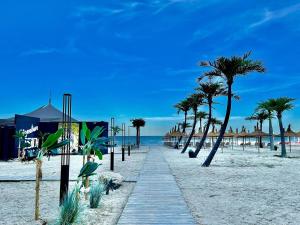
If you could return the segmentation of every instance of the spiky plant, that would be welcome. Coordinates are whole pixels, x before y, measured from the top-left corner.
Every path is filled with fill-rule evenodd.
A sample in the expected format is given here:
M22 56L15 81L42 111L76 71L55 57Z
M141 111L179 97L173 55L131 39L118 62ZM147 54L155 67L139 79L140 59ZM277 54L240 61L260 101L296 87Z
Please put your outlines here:
M80 215L81 211L82 213L82 208L80 204L80 202L79 189L77 185L73 190L72 192L65 196L61 206L60 207L60 213L59 218L57 224L60 225L70 225L75 223L79 221Z
M105 186L101 183L98 181L91 186L90 191L90 208L94 209L99 207L100 202L102 197L105 190Z

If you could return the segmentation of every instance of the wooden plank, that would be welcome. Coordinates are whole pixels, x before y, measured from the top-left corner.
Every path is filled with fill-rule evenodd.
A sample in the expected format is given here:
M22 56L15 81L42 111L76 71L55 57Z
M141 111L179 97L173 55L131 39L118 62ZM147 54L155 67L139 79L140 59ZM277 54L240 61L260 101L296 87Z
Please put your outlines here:
M161 151L154 149L148 152L144 165L137 180L137 183L133 192L129 198L126 206L118 222L119 225L127 224L131 225L140 224L138 225L154 224L166 224L170 225L174 224L195 225L196 223L190 212L179 188Z

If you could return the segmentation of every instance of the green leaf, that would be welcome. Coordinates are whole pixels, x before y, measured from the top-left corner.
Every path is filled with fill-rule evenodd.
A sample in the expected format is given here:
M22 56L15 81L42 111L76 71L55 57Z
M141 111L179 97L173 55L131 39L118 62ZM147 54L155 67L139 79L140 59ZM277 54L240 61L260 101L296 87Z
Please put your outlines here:
M92 162L87 162L82 168L78 177L88 177L94 175L94 173L100 165L100 164Z
M103 155L101 151L102 150L97 149L94 149L95 153L99 160L102 160L103 159Z
M46 149L55 144L62 135L64 131L63 127L62 129L61 127L56 133L52 134L49 135L46 140L42 145L43 146L41 147Z
M58 149L70 143L70 140L64 140L64 141L57 143L53 145L48 148L47 147L47 151L50 151L54 149Z
M93 130L91 134L91 139L95 140L96 139L103 133L104 129L103 127L96 126Z

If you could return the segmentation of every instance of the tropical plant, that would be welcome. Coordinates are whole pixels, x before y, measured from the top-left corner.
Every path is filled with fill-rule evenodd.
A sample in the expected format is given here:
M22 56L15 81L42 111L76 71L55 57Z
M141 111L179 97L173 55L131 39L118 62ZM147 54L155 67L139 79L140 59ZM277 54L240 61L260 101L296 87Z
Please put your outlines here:
M68 144L70 140L64 140L58 143L58 141L62 135L64 131L63 129L59 129L56 133L50 134L47 138L42 144L41 148L38 151L37 157L36 160L36 184L35 191L36 189L35 200L35 220L38 220L40 215L40 183L42 176L42 162L43 156L49 152L54 149L58 149Z
M244 118L247 120L251 120L249 121L255 120L259 122L259 126L260 132L261 130L262 132L263 122L268 119L270 115L269 114L266 110L256 110L256 111L252 116ZM259 139L259 144L260 148L263 148L262 140L262 136L260 136Z
M190 105L188 101L187 100L187 99L184 100L174 106L177 110L177 113L183 112L184 114L184 122L182 124L182 134L178 139L177 143L175 145L175 149L178 149L181 142L184 134L185 134L187 126L186 127L187 123L187 114L190 109Z
M192 130L183 149L181 153L185 153L188 147L195 132L195 130L197 122L197 114L199 105L202 105L203 103L203 96L204 95L196 93L198 94L193 94L189 97L187 99L193 112L193 121Z
M115 136L121 131L123 130L118 126L116 126L111 128L114 136Z
M251 72L255 72L255 71L260 73L265 72L265 69L260 61L254 61L248 58L251 53L249 52L241 56L234 56L229 58L225 57L221 57L214 61L204 61L200 63L201 66L210 67L213 69L205 73L203 76L199 77L199 80L201 80L205 77L214 78L221 78L226 82L227 86L227 103L226 114L217 140L213 148L207 158L203 164L204 167L209 167L223 139L230 118L232 103L232 99L233 95L232 88L234 81L237 76L243 76Z
M270 149L271 151L274 150L274 143L273 126L272 124L273 114L272 102L269 100L265 100L267 101L260 102L257 107L256 111L260 111L263 110L267 112L268 114L269 127L269 131Z
M275 98L277 99L271 98L273 99L269 99L272 111L274 111L276 114L279 124L280 133L281 139L281 157L285 157L287 156L285 142L285 131L284 129L282 120L283 112L293 109L294 107L292 103L295 99L286 97L282 97L280 98Z
M70 225L75 223L78 222L81 210L82 211L83 210L81 205L80 204L80 196L78 195L79 191L79 190L78 186L75 186L75 187L72 191L66 195L65 196L61 206L60 207L60 213L59 218L57 224L62 225Z
M208 82L203 82L199 84L200 86L196 89L204 96L205 102L208 106L209 111L207 121L202 138L199 144L196 148L195 152L191 151L189 153L189 158L193 158L197 157L203 146L207 137L207 136L211 122L212 114L212 106L214 102L213 101L214 98L220 96L225 95L226 93L225 89L222 83L218 82L212 82L211 80Z
M23 151L23 147L25 142L26 134L23 130L19 130L18 132L17 130L14 136L18 141L18 158L20 158L20 154L21 155L20 153Z
M103 158L102 151L110 145L108 145L109 139L105 137L101 137L105 129L102 127L96 126L92 131L88 128L86 122L82 123L82 128L80 132L80 137L82 145L81 147L83 155L83 166L78 177L82 177L83 179L83 183L86 189L89 187L89 177L93 175L94 175L94 171L100 166L100 164L93 162L90 161L91 157L91 154L94 153L98 158L100 161ZM87 193L85 196L86 200L88 198Z
M132 126L136 128L136 144L139 149L140 143L140 128L145 126L146 123L145 120L140 118L141 119L133 119L131 120L132 124Z
M199 111L197 114L197 118L199 119L199 133L202 133L203 132L202 121L205 119L207 119L208 113L203 111Z
M93 184L92 185L90 191L90 208L92 208L94 209L99 207L99 203L100 203L102 197L105 190L105 186L101 183L98 181Z

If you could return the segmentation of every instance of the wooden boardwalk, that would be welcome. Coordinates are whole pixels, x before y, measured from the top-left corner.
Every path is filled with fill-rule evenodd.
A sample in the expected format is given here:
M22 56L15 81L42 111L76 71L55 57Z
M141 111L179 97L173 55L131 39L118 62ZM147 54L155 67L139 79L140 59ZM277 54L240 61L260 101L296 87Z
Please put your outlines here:
M119 225L150 225L154 224L167 225L177 224L188 225L194 225L196 224L190 212L179 188L171 172L162 152L159 150L151 149L148 154L134 190L129 198L126 206L118 222Z

